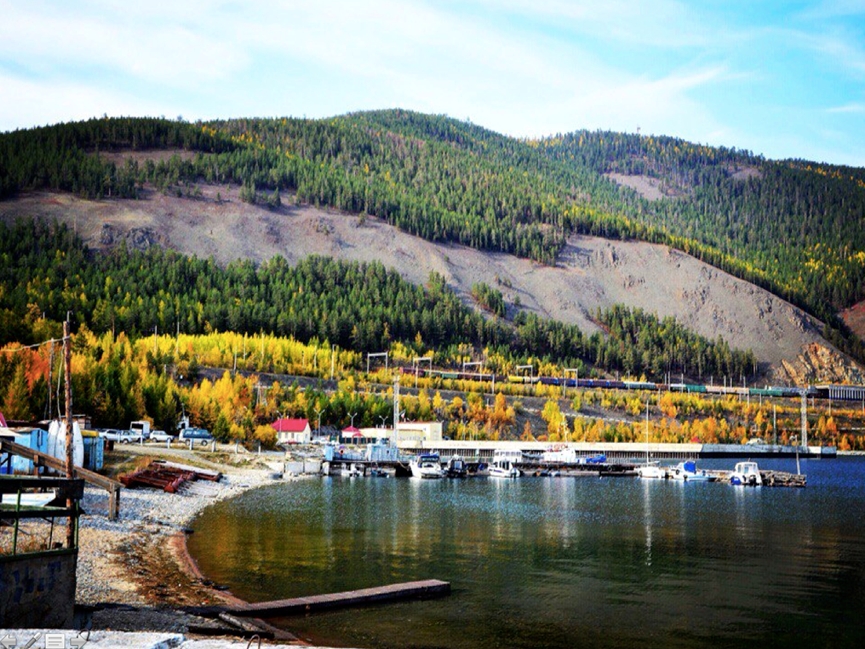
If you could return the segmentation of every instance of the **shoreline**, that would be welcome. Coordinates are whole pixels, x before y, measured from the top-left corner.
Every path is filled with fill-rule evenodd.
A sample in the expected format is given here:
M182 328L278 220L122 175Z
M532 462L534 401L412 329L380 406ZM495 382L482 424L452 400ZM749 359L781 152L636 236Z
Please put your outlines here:
M245 603L227 590L213 584L201 571L188 549L187 539L193 519L210 505L257 488L282 481L273 478L273 469L240 470L221 467L223 476L218 483L194 483L204 488L171 494L152 488L123 488L119 516L115 522L107 519L108 495L98 488L86 487L82 507L87 513L80 518L76 598L76 608L86 614L92 629L131 632L171 632L207 636L241 637L242 631L217 619L196 615L195 610ZM282 643L304 644L289 632L273 629Z

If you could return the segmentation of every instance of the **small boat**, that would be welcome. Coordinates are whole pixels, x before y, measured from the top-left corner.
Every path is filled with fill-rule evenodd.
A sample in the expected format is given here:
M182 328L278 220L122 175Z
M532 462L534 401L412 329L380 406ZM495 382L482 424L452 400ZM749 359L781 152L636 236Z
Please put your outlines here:
M649 462L636 468L636 471L640 478L649 479L666 479L668 475L666 468L661 467L658 462Z
M756 462L738 462L730 475L730 484L751 487L759 487L763 485L763 476L762 476Z
M437 454L423 454L413 458L410 462L410 468L413 478L432 479L439 479L445 477L446 473L441 466L440 459Z
M47 505L55 499L56 495L54 491L50 491L45 493L34 493L26 492L20 494L20 507L43 507ZM2 494L2 505L17 507L19 495L14 493Z
M648 400L646 406L646 421L645 429L646 435L646 461L644 465L637 467L636 471L639 477L647 479L666 479L668 476L665 468L660 467L659 462L649 460L649 421Z
M344 477L362 477L364 474L362 468L356 464L352 463L347 466L344 465L340 474Z
M675 480L696 482L697 481L711 482L716 480L716 476L709 474L703 470L697 470L695 462L691 461L685 461L668 470L669 477Z
M520 476L521 472L514 465L510 460L496 460L489 467L489 477L494 478L516 478Z
M463 458L459 454L454 454L448 461L445 470L447 477L454 478L463 478L467 476L467 466Z

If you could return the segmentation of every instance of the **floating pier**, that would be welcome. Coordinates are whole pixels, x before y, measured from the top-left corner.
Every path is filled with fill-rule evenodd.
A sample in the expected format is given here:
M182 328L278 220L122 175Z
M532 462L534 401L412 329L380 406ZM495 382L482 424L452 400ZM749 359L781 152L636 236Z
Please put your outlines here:
M449 595L451 587L449 582L432 579L388 585L384 586L344 592L246 604L226 609L229 614L240 617L250 617L263 618L299 615L324 610L366 605L399 600L436 598Z

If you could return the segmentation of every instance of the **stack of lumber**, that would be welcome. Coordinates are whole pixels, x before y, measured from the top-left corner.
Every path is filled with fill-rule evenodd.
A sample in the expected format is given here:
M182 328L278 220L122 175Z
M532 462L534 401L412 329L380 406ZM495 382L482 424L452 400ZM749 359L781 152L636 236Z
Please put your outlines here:
M186 483L196 480L218 481L220 477L220 473L163 461L153 461L145 468L137 470L129 474L120 477L120 481L127 487L146 486L159 488L169 493L175 493Z

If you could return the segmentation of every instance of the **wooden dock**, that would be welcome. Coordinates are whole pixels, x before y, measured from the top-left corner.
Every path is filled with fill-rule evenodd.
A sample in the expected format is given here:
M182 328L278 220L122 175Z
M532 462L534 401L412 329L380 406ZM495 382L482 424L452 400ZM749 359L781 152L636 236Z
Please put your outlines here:
M450 595L450 583L433 579L395 584L352 591L247 604L226 609L229 614L240 617L250 617L265 618L307 614L312 612L331 609L365 605L405 599L427 599Z

